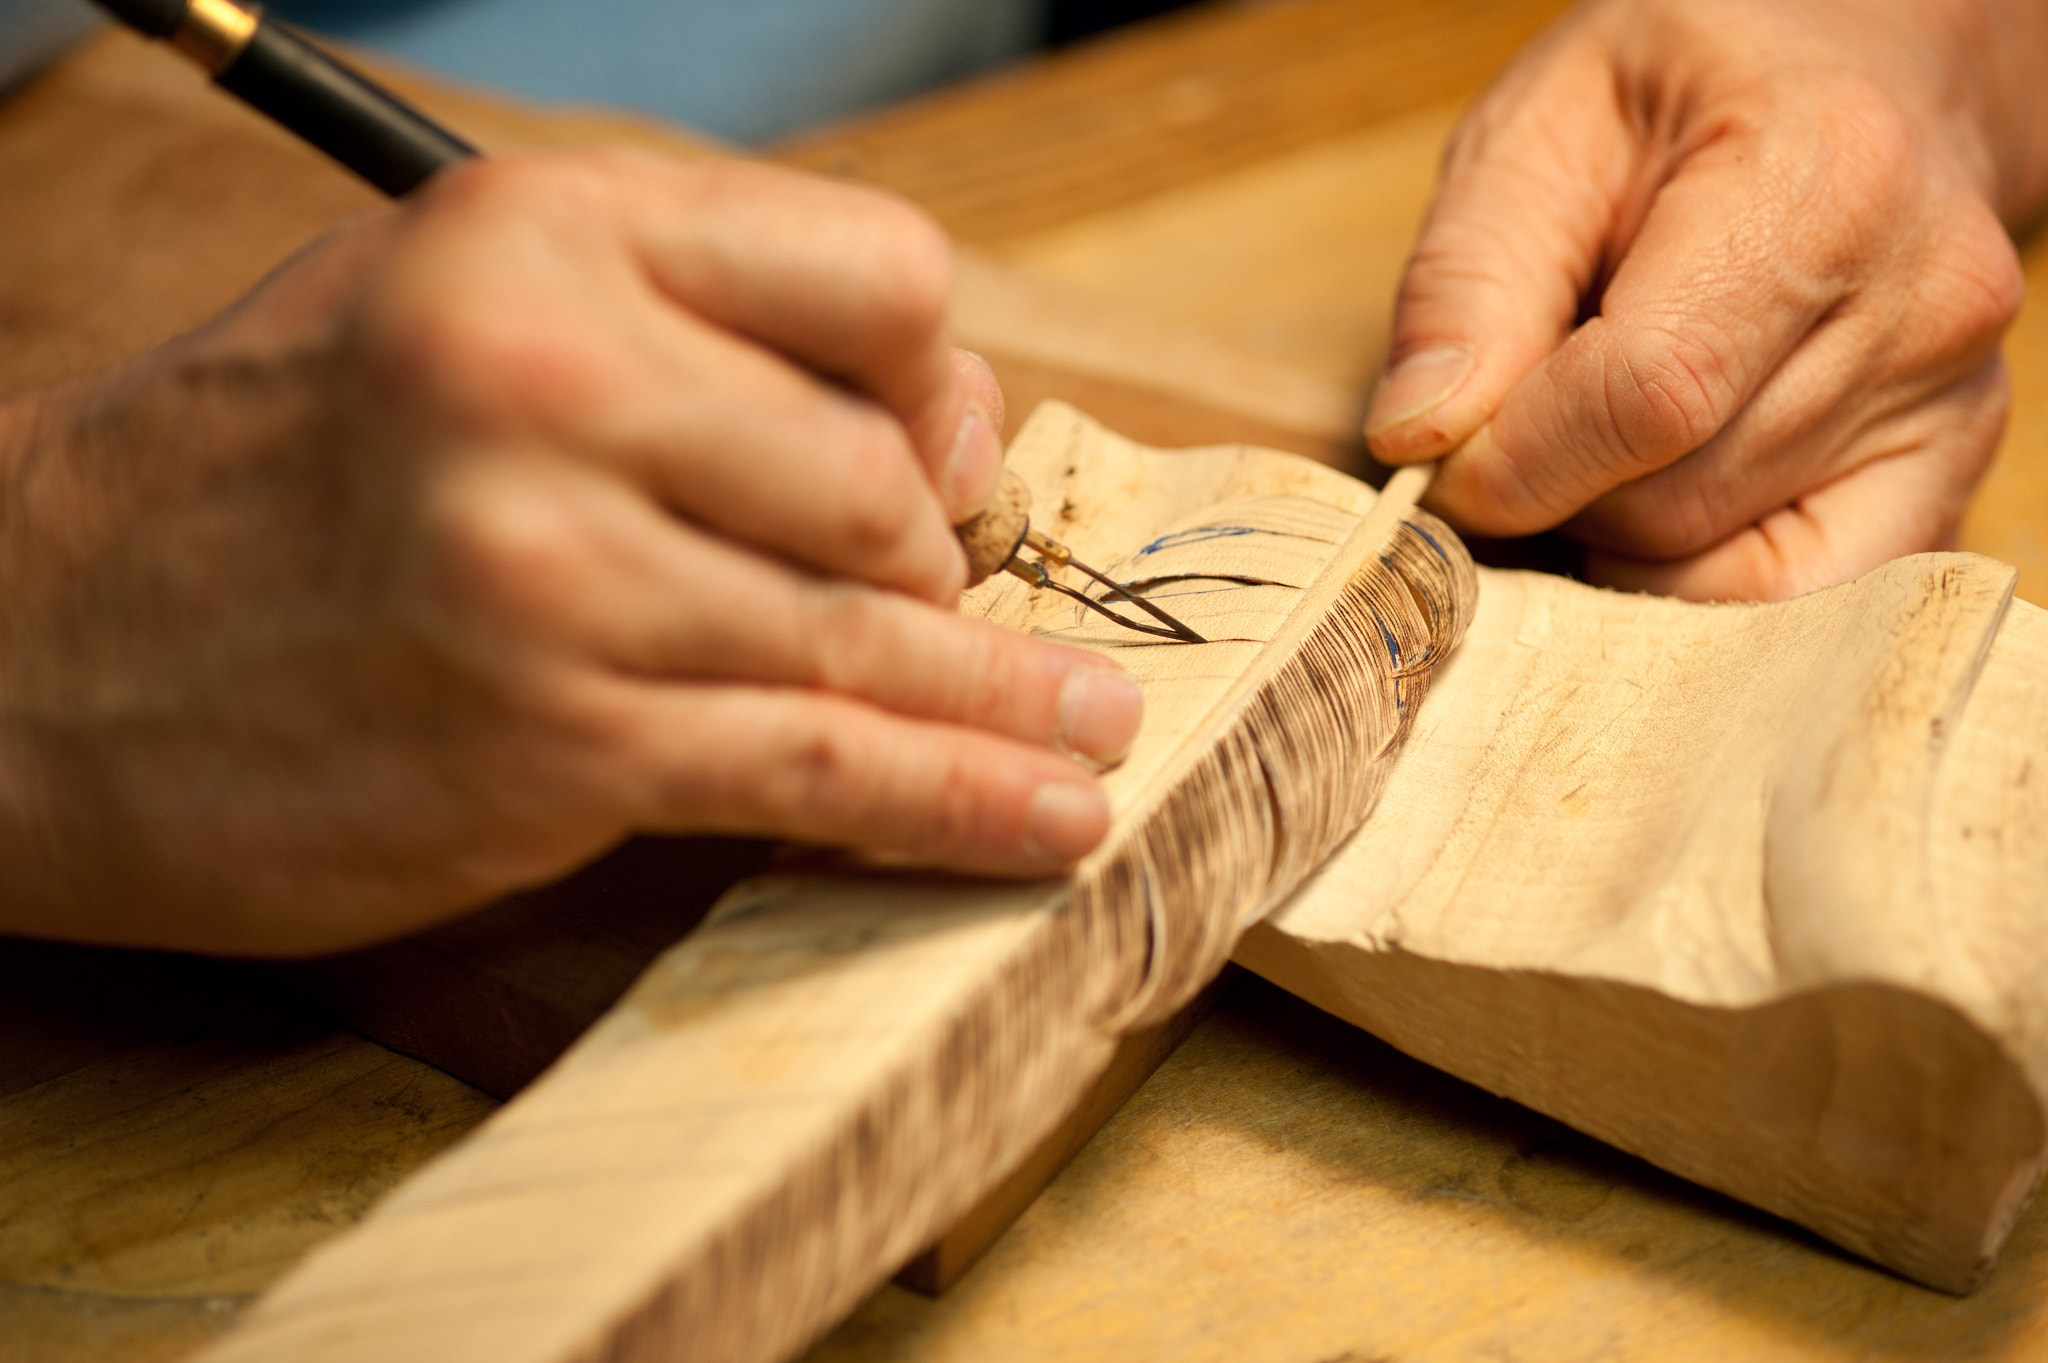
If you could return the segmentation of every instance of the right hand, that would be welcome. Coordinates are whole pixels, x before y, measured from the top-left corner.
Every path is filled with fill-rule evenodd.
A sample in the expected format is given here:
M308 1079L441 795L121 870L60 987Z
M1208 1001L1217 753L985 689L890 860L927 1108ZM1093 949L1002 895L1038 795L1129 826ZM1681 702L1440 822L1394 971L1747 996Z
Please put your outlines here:
M1140 721L1136 684L1102 658L960 617L951 609L965 570L951 526L985 501L1000 468L1000 394L985 367L946 345L947 244L923 217L881 195L758 167L588 154L485 161L448 171L406 204L337 229L214 323L126 366L1 408L0 856L9 871L0 932L267 954L329 949L389 936L573 867L633 830L750 832L883 850L962 870L1015 876L1054 873L1101 840L1110 810L1089 768L1118 758Z

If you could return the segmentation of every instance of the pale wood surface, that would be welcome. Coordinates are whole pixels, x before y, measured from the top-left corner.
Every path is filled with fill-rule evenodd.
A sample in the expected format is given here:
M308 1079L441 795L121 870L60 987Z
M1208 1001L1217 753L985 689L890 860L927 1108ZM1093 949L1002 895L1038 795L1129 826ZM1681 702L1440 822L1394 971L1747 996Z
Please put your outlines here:
M813 1363L1123 1362L1137 1357L1195 1363L1468 1363L1654 1360L1658 1363L1924 1363L2039 1359L2048 1349L2048 1209L2036 1201L2017 1226L2000 1268L1975 1296L1959 1300L1868 1268L1790 1226L1671 1176L1397 1053L1384 1043L1254 978L1236 989L972 1273L939 1302L886 1287L809 1356Z
M2048 1034L2041 995L2048 948L2048 807L2030 771L2048 769L2048 611L2009 600L2013 569L1972 555L1924 555L1898 561L1844 586L1777 604L1707 606L1614 594L1536 574L1488 573L1475 626L1422 719L1382 812L1239 948L1243 964L1424 1058L1744 1200L1777 1212L1923 1282L1966 1292L1984 1275L2047 1155Z
M458 1081L252 988L247 976L227 966L185 958L0 941L0 1358L10 1363L169 1359L182 1356L217 1332L249 1299L313 1245L359 1217L371 1202L489 1113L495 1102Z
M1437 1358L2024 1358L2043 1352L2048 1278L2038 1204L2023 1217L2001 1268L1978 1295L1960 1303L1872 1271L1797 1234L1420 1066L1263 985L1241 989L946 1302L884 1288L830 1344L831 1357ZM1315 207L1316 249L1251 259L1204 222L1247 213L1224 203L1152 229L1149 244L1180 238L1193 250L1198 289L1148 272L1114 211L1213 177L1219 164L1186 149L1217 105L1251 136L1232 144L1227 170L1272 169L1276 186L1296 182L1285 156L1354 132L1477 85L1493 55L1552 11L1549 3L1458 6L1443 0L1315 0L1225 16L1215 38L1245 74L1191 86L1148 36L1094 80L1122 97L1084 119L1050 119L1039 75L1010 78L987 97L964 92L936 123L897 117L812 140L903 163L954 227L1017 264L1046 232L1045 277L1103 303L1123 302L1341 385L1372 369L1385 301L1286 281L1392 277L1385 244L1357 259L1344 223L1417 212L1435 150L1411 126L1374 166L1407 165L1379 207L1376 181ZM369 200L336 176L317 214L279 203L277 185L310 183L322 167L164 62L151 75L132 62L48 95L84 122L5 156L11 184L107 172L101 190L52 204L48 221L74 240L0 279L0 389L102 362L196 320L320 224ZM140 1281L105 1300L30 1287L6 1305L0 1358L173 1358L233 1311L234 1294L181 1297ZM2009 346L2020 402L2011 438L1972 519L1968 544L2019 564L2036 600L2048 519L2048 250L2027 254L2033 295ZM1313 99L1349 104L1339 118L1272 99L1249 121L1227 102L1239 82L1287 79L1265 38L1307 9L1351 13L1351 27L1320 39L1329 59ZM1004 375L1013 388L1067 393L1160 443L1197 443L1234 415L1016 365ZM29 1197L46 1200L94 1174L93 1118L82 1107L38 1125L7 1155L9 1176L37 1151ZM1482 20L1511 10L1501 47L1426 50L1356 41L1387 15L1417 31L1451 8ZM487 1104L435 1095L433 1071L396 1057L408 1105L458 1125ZM1138 169L1096 174L1087 158L1027 155L1054 135L1128 145ZM121 215L142 226L165 195L178 207L162 252L128 270L121 257L159 238L98 230ZM166 1253L204 1254L200 1224L168 1219L146 1229ZM159 1047L151 1063L199 1095L225 1078ZM75 1220L56 1263L91 1265L107 1239ZM0 1234L0 1280L32 1283L9 1237ZM28 336L70 335L75 313L91 325L59 353L28 347ZM16 228L35 199L0 195L0 217ZM621 137L617 119L579 120L580 136ZM1162 424L1143 431L1109 402L1129 400ZM221 224L235 206L236 235L211 238L186 223ZM395 1178L419 1158L395 1147L380 1178ZM552 118L519 120L534 143L561 126ZM447 107L470 133L488 139L487 119ZM220 109L218 129L185 122L202 107ZM179 85L177 102L146 98L162 80ZM1090 213L1109 245L1089 246ZM163 139L129 146L140 125ZM39 1036L9 1033L39 1054Z
M820 865L781 866L734 889L550 1070L459 1147L324 1247L262 1300L208 1359L476 1363L780 1358L813 1338L998 1184L1084 1094L1124 1032L1170 1018L1219 972L1241 929L1289 893L1370 810L1440 660L1470 618L1472 567L1441 525L1412 511L1415 478L1384 495L1306 459L1234 446L1168 453L1142 449L1050 404L1018 436L1009 461L1036 494L1035 522L1123 580L1145 576L1207 643L1150 642L1007 576L970 592L964 609L993 621L1113 653L1145 690L1149 721L1125 761L1103 778L1117 816L1109 837L1066 879L1021 885Z

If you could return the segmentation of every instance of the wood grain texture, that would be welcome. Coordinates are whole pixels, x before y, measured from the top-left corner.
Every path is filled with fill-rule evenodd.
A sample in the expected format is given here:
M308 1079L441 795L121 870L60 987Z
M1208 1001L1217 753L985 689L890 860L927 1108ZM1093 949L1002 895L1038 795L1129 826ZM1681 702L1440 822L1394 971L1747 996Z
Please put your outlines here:
M1147 198L1446 99L1469 97L1566 6L1556 0L1442 0L1428 4L1349 0L1283 0L1264 4L1210 4L1017 68L956 92L944 92L773 147L776 159L885 186L923 205L964 242L993 243Z
M933 1297L953 1287L1026 1210L1111 1117L1138 1091L1243 972L1229 966L1187 1005L1165 1020L1125 1033L1103 1069L1074 1106L1070 1114L931 1246L916 1256L896 1276L896 1283Z
M1164 454L1117 440L1066 409L1044 409L1011 454L1042 503L1033 517L1081 554L1153 589L1212 643L1154 646L1013 579L993 580L969 598L983 617L1115 651L1146 690L1149 722L1124 764L1105 778L1118 818L1108 840L1064 881L1021 886L793 863L738 887L549 1072L448 1158L413 1180L362 1227L329 1243L254 1310L211 1358L522 1360L781 1357L813 1336L1009 1173L1086 1091L1122 1033L1169 1018L1217 972L1240 930L1291 888L1369 809L1439 659L1464 623L1472 572L1440 525L1308 460L1232 447Z
M0 1360L43 1363L178 1357L218 1333L241 1307L314 1244L357 1219L377 1197L485 1117L495 1105L486 1095L256 989L241 970L191 958L0 941Z
M765 864L773 844L739 839L639 838L561 882L519 895L401 941L319 960L263 967L268 982L405 1055L415 1056L504 1100L522 1090L610 1008L655 959L694 928L720 895ZM1173 1016L1122 1038L1085 1097L1007 1176L906 1265L901 1280L922 1292L942 1292L962 1275L1206 1013L1214 995L1207 991Z
M1535 574L1487 574L1479 619L1445 675L1382 811L1239 949L1243 964L1417 1055L1699 1181L1785 1216L1915 1279L1959 1293L1982 1282L2048 1156L2041 1095L2048 1094L2048 792L2048 611L2009 600L2013 569L1972 555L1901 559L1853 583L1772 606L1707 606L1614 594Z
M950 1301L933 1305L885 1290L834 1344L863 1340L861 1356L989 1357L1454 1358L2025 1358L2047 1351L2039 1211L2024 1217L1991 1284L1961 1304L1871 1272L1789 1232L1418 1066L1307 1008L1262 994L1259 1009L1230 1004L1117 1126ZM102 83L68 86L73 105L16 99L0 110L0 154L63 185L108 163L107 194L64 191L45 216L31 194L0 196L9 250L27 228L37 268L0 278L0 369L11 381L101 364L204 317L298 239L276 225L283 199L349 185L288 142L247 158L210 151L210 119L241 123L234 138L268 133L165 57L154 70L107 64ZM1112 249L1099 252L1099 274L1058 283L1193 326L1218 316L1212 338L1281 337L1249 348L1339 380L1372 364L1351 290L1329 287L1320 310L1285 284L1323 265L1340 284L1354 267L1340 222L1308 239L1279 275L1213 234L1198 307L1179 314L1170 280ZM2010 347L2019 405L2012 434L1967 530L1966 544L2022 565L2021 594L2036 596L2048 523L2048 349L2040 344L2048 252L2029 249L2030 299ZM1013 225L1081 223L1099 191L1067 199L1054 160L1017 180L1003 151L1047 126L1040 95L1007 83L981 123L986 156L963 142L953 173L987 177L962 195L987 204L1000 243ZM1024 367L1037 395L1064 393L1153 412L1173 445L1233 436L1284 445L1286 433L1226 425L1234 416L1138 387L1072 382L1052 366ZM61 1292L37 1288L0 1306L0 1358L58 1356L53 1339L79 1340ZM154 222L143 188L178 206L167 226L187 236L150 269L128 272L85 242L107 216ZM120 1345L97 1333L89 1357L166 1357L163 1306L127 1298ZM232 222L264 229L248 239L222 234L222 205L251 189L206 185L245 172L277 199ZM1131 117L1114 134L1156 148L1166 121ZM1359 1L1427 24L1435 6L1409 0ZM1206 177L1162 155L1154 172L1179 186ZM1207 213L1161 227L1196 246ZM914 159L923 132L912 119L877 139L901 138ZM1362 179L1349 202L1377 223L1369 201L1382 182ZM1277 123L1266 127L1278 148L1319 141ZM155 128L154 162L117 150ZM1261 62L1257 25L1239 31L1246 65ZM178 83L179 99L157 101L155 80ZM1362 84L1372 84L1371 52L1356 52ZM1076 261L1089 254L1085 226L1072 237ZM78 249L40 238L52 231L81 238ZM450 113L474 137L487 137L478 120ZM1412 153L1426 180L1433 150ZM52 267L78 284L48 287ZM310 233L327 219L294 216ZM1269 266L1290 248L1280 233Z
M1404 1055L1385 1043L1254 977L1236 988L970 1275L938 1301L884 1287L808 1355L809 1363L1123 1363L1136 1357L1186 1363L1502 1363L1610 1363L1617 1359L1678 1363L2018 1363L2048 1355L2048 1203L2037 1199L2019 1219L1999 1268L1978 1292L1960 1300L1873 1268L1789 1224L1712 1193Z

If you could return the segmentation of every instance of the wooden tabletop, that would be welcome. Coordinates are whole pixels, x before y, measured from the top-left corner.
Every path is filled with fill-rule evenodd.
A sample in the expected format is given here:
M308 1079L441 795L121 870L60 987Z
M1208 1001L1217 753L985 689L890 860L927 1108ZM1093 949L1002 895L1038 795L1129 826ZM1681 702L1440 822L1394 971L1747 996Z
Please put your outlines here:
M819 1360L1144 1357L1315 1360L2026 1358L2048 1354L2048 1223L2037 1203L1986 1288L1961 1301L1903 1283L1777 1223L1401 1057L1379 1042L1248 978L975 1269L939 1301L884 1287L814 1353ZM1369 383L1384 348L1388 298L1456 106L1557 8L1543 0L1302 0L1208 8L777 148L785 159L898 187L930 208L1029 302L966 319L1021 355L1055 352L1076 317L1099 336L1183 338L1098 355L1106 403L1135 384L1223 426L1237 417L1312 436ZM187 1355L302 1253L495 1108L487 1096L269 994L243 969L182 958L0 942L0 1360L167 1360ZM338 177L288 202L241 188L252 164L283 177L297 149L225 107L171 126L162 110L211 109L173 62L110 42L0 111L0 176L46 172L77 193L44 209L81 220L18 268L50 282L0 300L0 393L77 371L191 324L323 223L370 200ZM2037 290L2008 347L2020 396L2011 435L1966 530L1965 545L2020 564L2025 595L2048 595L2048 315ZM257 221L234 258L179 272L206 241L157 236L153 254L85 271L63 252L95 253L93 212L152 213L182 194L186 206L233 203ZM619 138L683 146L674 132L592 115L536 117L456 90L410 89L489 145ZM9 134L54 100L80 111L67 127L143 117L171 128L153 154L115 152L81 170L77 146ZM92 319L62 352L21 350L39 310ZM155 287L156 309L93 308L92 294ZM2033 249L2028 277L2048 284L2048 249ZM1023 362L1004 373L1020 391L1038 381Z

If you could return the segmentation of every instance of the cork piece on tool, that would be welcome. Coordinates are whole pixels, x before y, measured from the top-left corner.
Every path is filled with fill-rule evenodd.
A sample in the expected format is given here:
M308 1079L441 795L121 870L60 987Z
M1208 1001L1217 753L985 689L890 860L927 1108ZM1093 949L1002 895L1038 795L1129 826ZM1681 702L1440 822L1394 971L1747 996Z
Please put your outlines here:
M1031 491L1024 479L1013 470L1005 468L987 509L955 528L966 554L969 568L968 586L977 586L1002 569L1016 553L1030 527Z

